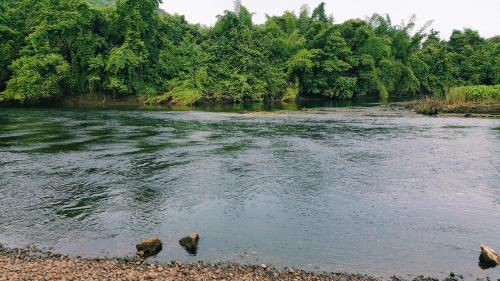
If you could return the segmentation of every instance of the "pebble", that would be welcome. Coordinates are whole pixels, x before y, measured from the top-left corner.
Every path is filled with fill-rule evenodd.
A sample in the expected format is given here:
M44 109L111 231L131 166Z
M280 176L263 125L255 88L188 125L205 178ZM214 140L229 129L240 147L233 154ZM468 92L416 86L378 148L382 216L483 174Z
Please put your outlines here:
M148 272L148 276L150 279L154 279L158 278L159 274L155 272L150 272L149 274Z

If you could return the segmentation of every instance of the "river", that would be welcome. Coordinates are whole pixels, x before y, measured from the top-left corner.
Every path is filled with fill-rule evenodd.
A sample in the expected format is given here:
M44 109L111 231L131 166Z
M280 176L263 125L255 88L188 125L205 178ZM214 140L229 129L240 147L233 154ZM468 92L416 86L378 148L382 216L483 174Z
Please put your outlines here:
M91 257L102 256L117 257L134 254L136 241L155 235L164 241L164 250L154 259L160 261L227 261L255 264L265 263L277 266L293 266L312 271L346 271L386 277L396 274L406 278L421 274L442 277L452 271L468 277L500 276L500 268L483 270L478 267L479 243L486 243L500 251L500 119L419 116L410 112L386 110L382 107L323 107L310 111L276 111L259 114L240 114L223 110L183 111L164 110L0 108L0 243L13 247L31 244L61 253ZM201 236L199 253L192 257L179 246L177 239L196 230Z

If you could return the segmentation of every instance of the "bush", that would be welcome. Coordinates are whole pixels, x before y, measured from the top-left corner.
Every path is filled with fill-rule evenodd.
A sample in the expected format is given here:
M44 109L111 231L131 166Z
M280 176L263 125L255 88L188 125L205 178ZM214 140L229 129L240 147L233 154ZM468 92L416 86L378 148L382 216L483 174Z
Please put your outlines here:
M70 66L63 57L57 54L48 54L29 57L22 57L13 62L11 66L13 74L12 78L8 82L6 90L0 94L0 100L7 100L23 102L34 102L46 98L50 98L62 93L62 85L69 72Z
M296 100L298 96L300 91L298 83L294 83L296 84L292 84L287 87L284 95L281 100L284 102L296 101L294 100Z
M414 102L409 103L405 106L409 109L413 109L418 113L426 115L436 115L441 112L443 111L443 105L441 101L441 100L434 98L428 98L426 99Z

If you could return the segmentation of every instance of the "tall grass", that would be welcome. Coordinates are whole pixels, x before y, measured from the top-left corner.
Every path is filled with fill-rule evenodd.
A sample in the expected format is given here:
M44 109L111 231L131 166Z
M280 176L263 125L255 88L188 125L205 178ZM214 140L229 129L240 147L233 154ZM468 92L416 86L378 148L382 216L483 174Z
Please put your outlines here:
M448 103L454 104L458 103L475 102L500 102L500 85L494 85L490 86L482 85L476 86L467 86L451 88L446 95L445 100Z

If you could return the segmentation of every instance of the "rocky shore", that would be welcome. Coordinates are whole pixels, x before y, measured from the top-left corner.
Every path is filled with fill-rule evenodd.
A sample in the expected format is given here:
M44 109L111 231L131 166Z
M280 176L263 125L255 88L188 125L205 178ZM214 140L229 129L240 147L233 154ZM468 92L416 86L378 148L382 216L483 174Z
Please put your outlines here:
M207 263L183 264L179 262L173 262L166 264L150 263L138 257L113 259L103 258L88 259L77 257L70 257L49 252L41 251L33 247L29 247L21 249L9 249L0 245L0 281L13 280L139 280L187 280L191 281L204 280L263 280L316 280L321 281L325 280L338 281L380 281L384 279L360 274L330 273L313 273L295 269L287 269L279 270L265 265L253 266L224 263L225 264L211 264ZM461 276L451 275L443 281L455 281L464 280ZM421 276L412 280L417 281L438 281L441 279L429 278ZM393 277L391 281L403 281L404 279Z

